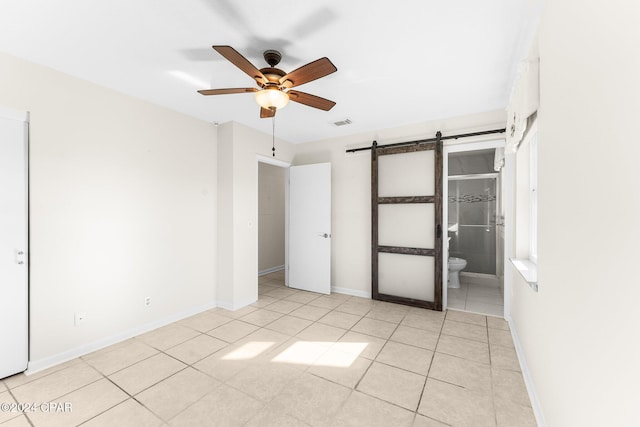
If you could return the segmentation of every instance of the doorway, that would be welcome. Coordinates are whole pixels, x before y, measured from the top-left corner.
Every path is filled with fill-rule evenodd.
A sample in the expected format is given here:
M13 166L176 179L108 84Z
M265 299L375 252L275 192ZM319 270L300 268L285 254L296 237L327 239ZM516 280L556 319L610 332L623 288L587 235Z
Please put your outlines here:
M286 186L289 164L258 158L258 279L259 291L271 290L271 286L281 287L285 286L286 276L287 242L287 190Z
M331 164L327 163L293 166L289 163L257 155L258 225L256 234L258 254L258 296L267 293L268 285L291 287L308 291L325 294L331 294ZM276 293L281 294L287 290L281 289Z
M470 312L503 317L504 313L503 249L504 245L504 216L502 212L502 180L501 173L494 170L495 148L504 147L504 140L462 144L445 147L445 156L444 167L447 180L444 186L445 193L444 216L447 220L447 238L443 243L447 255L444 261L443 270L447 273L442 283L446 285L446 303L448 308Z

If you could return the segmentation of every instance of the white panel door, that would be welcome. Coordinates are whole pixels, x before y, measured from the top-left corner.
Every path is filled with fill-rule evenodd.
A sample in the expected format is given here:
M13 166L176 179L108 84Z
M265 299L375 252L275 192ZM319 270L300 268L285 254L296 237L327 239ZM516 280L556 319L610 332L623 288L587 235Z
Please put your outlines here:
M27 130L26 113L15 114L0 109L0 341L0 379L26 370L28 359L28 313L27 222Z
M330 163L322 163L302 166L294 166L290 167L289 207L289 287L326 294L330 294L331 258L331 167Z

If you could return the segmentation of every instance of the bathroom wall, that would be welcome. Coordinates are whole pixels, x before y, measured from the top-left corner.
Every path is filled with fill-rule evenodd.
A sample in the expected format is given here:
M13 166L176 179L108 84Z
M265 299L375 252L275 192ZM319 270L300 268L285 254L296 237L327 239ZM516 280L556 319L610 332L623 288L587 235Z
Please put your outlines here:
M494 173L494 161L495 149L489 149L485 150L477 150L466 152L449 153L448 160L449 175L464 175L473 174Z

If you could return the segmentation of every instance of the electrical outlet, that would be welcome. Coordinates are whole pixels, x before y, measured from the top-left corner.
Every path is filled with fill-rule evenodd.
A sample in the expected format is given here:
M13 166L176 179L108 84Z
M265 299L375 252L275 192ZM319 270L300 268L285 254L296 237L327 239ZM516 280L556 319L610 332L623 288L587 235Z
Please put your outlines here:
M75 314L74 322L75 326L79 326L84 323L86 318L86 314L85 313L77 312Z
M147 307L151 305L151 297L145 297L144 302L145 306L147 306Z

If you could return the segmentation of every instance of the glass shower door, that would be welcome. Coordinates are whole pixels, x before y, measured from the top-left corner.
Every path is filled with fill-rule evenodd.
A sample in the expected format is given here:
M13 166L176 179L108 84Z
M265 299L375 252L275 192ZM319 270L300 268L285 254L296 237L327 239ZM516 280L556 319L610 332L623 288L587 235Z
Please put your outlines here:
M449 209L448 220L449 256L463 258L468 262L464 271L469 272L496 275L496 176L487 177L485 174L480 176L469 175L463 176L449 177L448 205Z

